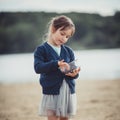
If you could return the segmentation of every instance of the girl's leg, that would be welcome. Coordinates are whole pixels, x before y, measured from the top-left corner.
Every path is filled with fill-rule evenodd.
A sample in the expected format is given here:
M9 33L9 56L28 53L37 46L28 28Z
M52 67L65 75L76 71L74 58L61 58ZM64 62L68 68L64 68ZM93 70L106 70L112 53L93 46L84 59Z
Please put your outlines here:
M60 117L60 120L70 120L66 117Z
M58 120L59 116L58 118L53 110L47 110L48 120Z
M58 120L58 117L54 116L48 116L48 120Z

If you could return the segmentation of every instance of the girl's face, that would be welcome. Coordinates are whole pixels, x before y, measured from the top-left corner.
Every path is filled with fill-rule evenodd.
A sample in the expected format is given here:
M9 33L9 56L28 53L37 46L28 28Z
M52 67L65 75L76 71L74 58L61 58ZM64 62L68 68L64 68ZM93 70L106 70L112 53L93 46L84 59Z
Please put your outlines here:
M70 38L72 33L72 29L69 28L64 30L60 30L63 28L59 28L58 30L52 32L50 41L52 45L53 43L54 46L58 46L58 47L67 42L69 38Z

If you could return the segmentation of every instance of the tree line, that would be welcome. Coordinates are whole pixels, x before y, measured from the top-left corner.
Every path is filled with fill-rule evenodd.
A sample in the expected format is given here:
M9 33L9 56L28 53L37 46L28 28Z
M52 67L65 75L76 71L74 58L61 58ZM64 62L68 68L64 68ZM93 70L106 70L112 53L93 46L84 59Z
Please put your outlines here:
M67 44L76 50L85 49L95 49L100 48L98 49L107 48L119 48L120 46L120 11L118 11L112 16L102 16L98 14L80 13L75 12L65 13L59 13L50 12L52 13L42 12L0 12L0 54L19 53L33 52L36 47L37 46L42 43L44 39L43 37L47 30L47 25L51 18L58 15L65 15L71 18L73 21L75 25L76 29L76 31L73 37L71 37Z

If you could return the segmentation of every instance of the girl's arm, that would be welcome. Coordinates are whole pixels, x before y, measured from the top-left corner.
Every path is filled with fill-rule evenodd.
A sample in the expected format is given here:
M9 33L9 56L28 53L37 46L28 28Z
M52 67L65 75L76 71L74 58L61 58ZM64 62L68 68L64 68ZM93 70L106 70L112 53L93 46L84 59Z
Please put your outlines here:
M34 53L34 66L35 72L39 74L42 73L49 73L49 72L57 70L59 66L58 65L58 60L54 60L47 62L45 62L45 53L44 49L39 48L38 47Z
M65 74L68 79L75 79L79 77L80 67L76 68L78 69L73 70L73 71L66 74ZM71 62L75 60L75 56L73 50L70 48L68 49L71 61Z

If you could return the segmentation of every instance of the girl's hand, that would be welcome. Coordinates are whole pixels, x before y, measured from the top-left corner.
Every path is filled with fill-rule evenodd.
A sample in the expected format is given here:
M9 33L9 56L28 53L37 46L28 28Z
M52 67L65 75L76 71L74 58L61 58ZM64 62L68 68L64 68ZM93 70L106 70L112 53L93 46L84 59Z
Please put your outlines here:
M75 77L80 71L81 70L80 67L78 68L73 70L73 71L66 74L64 74L71 77Z
M60 60L62 61L58 61L58 65L61 71L64 72L66 68L67 71L68 69L69 71L70 67L68 63L64 62L64 60Z

